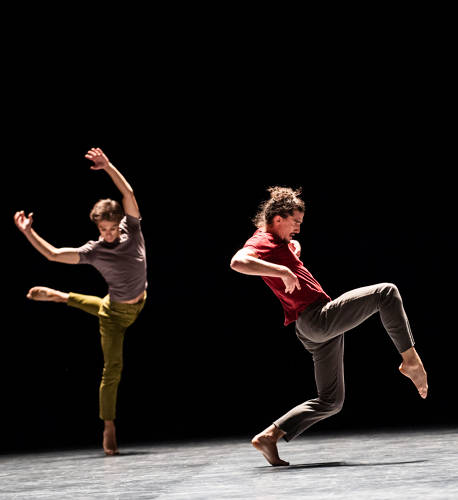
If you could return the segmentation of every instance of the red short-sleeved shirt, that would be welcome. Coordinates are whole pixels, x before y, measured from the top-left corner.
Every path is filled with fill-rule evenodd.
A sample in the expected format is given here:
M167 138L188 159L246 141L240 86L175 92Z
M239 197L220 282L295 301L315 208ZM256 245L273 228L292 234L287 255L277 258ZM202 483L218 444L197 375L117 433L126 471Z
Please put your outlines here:
M307 308L307 306L318 300L328 301L332 299L324 292L321 286L304 266L302 262L293 252L288 244L277 239L274 234L258 229L248 241L244 245L245 248L253 248L256 252L259 258L265 261L288 267L298 278L301 286L300 290L296 289L291 293L286 293L284 284L282 278L272 277L266 277L262 276L263 279L280 301L283 307L285 315L285 326L297 320L299 314Z

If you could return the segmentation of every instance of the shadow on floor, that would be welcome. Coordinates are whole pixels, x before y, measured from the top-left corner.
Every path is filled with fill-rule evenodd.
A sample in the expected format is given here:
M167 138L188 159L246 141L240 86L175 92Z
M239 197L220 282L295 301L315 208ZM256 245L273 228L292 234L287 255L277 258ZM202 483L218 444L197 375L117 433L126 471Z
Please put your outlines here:
M77 460L98 459L102 459L111 460L120 459L124 457L136 456L143 455L155 455L159 452L145 451L140 451L121 451L119 455L107 456L101 450L100 453L88 455L80 455L73 457L66 457L65 460ZM58 459L61 460L61 458Z
M330 467L365 467L396 465L400 465L426 462L428 460L414 460L410 461L382 462L371 463L369 462L365 463L349 462L339 461L341 462L323 462L317 463L299 464L295 464L287 466L276 466L278 467L267 466L257 467L258 469L271 470L276 472L279 471L285 471L293 469L323 468Z

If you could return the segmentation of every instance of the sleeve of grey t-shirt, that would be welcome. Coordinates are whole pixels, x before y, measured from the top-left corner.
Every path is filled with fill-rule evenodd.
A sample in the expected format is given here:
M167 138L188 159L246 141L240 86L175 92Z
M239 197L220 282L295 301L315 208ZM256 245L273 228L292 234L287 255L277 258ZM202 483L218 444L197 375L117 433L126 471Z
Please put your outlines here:
M141 217L139 218L130 215L126 215L123 219L120 224L120 228L122 229L126 227L129 231L130 232L135 232L139 230L140 228Z
M82 246L76 249L80 257L80 262L78 263L85 264L90 264L92 261L95 254L95 250L97 245L97 242L91 240Z

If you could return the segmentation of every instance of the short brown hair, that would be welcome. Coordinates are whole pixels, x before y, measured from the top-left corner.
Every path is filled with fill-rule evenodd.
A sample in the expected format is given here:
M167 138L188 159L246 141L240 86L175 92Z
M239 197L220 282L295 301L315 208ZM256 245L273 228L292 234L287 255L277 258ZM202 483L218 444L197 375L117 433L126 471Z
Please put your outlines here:
M103 220L119 223L124 216L124 211L120 203L114 200L108 199L101 199L95 204L90 213L90 218L93 222L97 224Z
M302 191L301 187L295 190L289 187L274 186L267 189L270 194L270 198L260 204L258 211L253 220L254 224L259 228L272 223L274 217L278 215L285 218L289 215L293 215L295 209L301 212L305 212L305 204L303 200L299 198Z

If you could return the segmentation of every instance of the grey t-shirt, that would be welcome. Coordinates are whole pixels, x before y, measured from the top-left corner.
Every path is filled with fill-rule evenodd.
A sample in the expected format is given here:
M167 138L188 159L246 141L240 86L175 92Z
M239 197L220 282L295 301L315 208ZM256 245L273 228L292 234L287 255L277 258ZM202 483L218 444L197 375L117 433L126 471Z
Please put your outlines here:
M108 284L108 292L112 301L117 302L128 301L140 295L147 287L145 242L141 231L140 220L130 215L126 215L119 224L120 234L120 239L113 243L104 242L101 238L97 241L90 241L75 250L79 253L81 264L90 264L98 270Z

